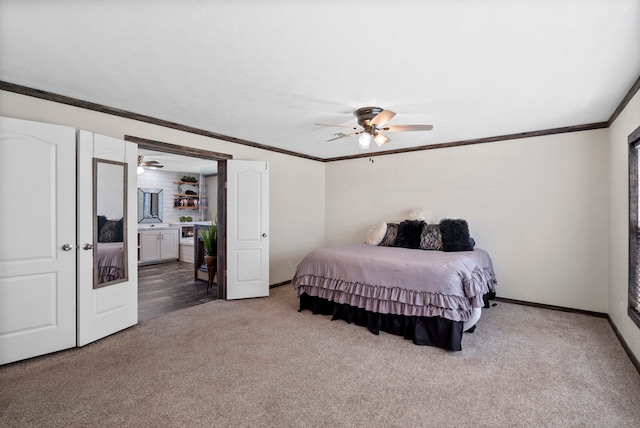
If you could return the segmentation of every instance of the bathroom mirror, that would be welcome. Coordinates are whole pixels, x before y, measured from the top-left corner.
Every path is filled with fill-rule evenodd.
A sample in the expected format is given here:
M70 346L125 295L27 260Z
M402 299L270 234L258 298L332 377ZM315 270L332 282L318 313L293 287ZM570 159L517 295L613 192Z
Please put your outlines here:
M94 275L93 288L99 288L128 280L127 259L127 217L126 213L127 199L127 163L94 158L93 169L93 206L94 222L93 239Z
M145 188L138 188L138 223L158 223L162 222L163 212L162 214L163 194L163 189Z

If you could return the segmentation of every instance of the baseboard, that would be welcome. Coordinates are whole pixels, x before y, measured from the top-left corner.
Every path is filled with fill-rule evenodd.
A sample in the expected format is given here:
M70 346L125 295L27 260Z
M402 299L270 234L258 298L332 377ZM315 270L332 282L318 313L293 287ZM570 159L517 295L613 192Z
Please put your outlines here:
M592 316L600 318L608 318L608 314L592 311L578 309L546 304L525 301L500 297L496 297L495 300L498 301L515 304L553 310L565 312L574 313Z
M291 282L291 280L287 280L282 282L273 284L268 287L271 289L285 285L290 284Z
M572 313L575 313L607 319L620 343L636 369L640 374L640 362L631 350L608 314L597 312L577 309L545 304L524 301L506 298L496 297L496 301L546 309Z
M636 356L635 356L630 348L627 344L617 327L610 316L608 316L608 321L626 353L640 375L640 362Z

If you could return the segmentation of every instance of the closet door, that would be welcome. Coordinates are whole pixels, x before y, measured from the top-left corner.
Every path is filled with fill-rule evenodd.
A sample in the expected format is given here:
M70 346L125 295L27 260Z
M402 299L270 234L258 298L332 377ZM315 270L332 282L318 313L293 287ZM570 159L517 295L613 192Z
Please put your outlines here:
M137 271L137 144L79 130L78 143L78 225L78 281L77 285L78 305L78 319L77 342L79 347L131 326L137 323L138 302Z
M227 160L227 283L226 300L269 296L269 242L268 238L269 216L269 175L268 162L235 160Z
M66 127L0 117L0 229L0 365L76 346L76 216L75 209L76 187L75 150L76 140L75 129Z

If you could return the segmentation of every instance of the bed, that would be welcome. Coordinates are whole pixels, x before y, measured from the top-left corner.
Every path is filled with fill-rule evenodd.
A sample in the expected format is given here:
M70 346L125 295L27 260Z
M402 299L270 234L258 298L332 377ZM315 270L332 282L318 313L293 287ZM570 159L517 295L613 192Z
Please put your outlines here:
M99 242L97 245L97 267L98 283L104 283L118 280L124 278L125 278L124 242Z
M105 215L99 215L97 219L97 227L98 235L96 253L96 260L98 284L101 284L126 278L125 271L124 240L123 218L109 220Z
M403 336L418 345L430 345L454 351L460 351L463 332L473 332L483 307L489 307L489 299L495 297L495 278L492 261L487 251L477 248L466 251L427 251L418 247L406 248L393 245L371 245L363 243L343 247L318 249L309 253L298 266L292 282L299 298L299 311L310 310L315 314L332 315L334 320L339 319L366 327L376 335L381 331Z

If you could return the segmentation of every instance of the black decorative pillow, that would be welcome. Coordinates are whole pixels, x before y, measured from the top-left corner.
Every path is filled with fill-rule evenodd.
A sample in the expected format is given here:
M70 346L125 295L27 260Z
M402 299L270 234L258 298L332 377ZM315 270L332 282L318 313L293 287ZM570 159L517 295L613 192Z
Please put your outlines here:
M404 220L398 226L398 230L394 245L394 246L406 248L416 249L420 248L420 241L423 227L425 223L421 220Z
M107 220L101 229L98 238L98 242L108 243L109 242L123 242L123 219L118 220Z
M98 237L103 227L107 220L107 217L103 215L99 215L97 218L97 225Z
M386 233L384 237L379 245L382 246L394 246L398 232L398 224L392 223L387 223L387 229Z
M434 250L438 251L442 250L442 238L439 224L427 224L425 223L423 227L420 239L420 248L424 250Z
M460 219L445 219L440 221L440 228L442 239L442 248L444 252L461 251L468 251L473 250L473 245L471 243L467 221Z

